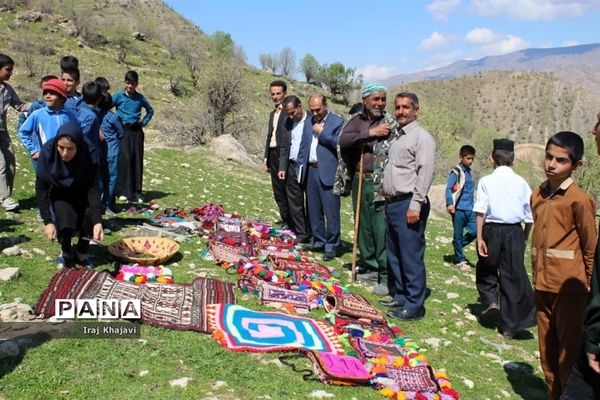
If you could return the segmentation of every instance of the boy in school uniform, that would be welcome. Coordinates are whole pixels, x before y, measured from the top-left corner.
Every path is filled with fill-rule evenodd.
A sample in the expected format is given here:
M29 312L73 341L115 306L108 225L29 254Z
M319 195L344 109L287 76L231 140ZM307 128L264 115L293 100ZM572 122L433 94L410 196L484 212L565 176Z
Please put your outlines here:
M526 329L535 325L535 308L532 288L524 266L524 255L527 238L532 226L533 219L529 202L531 194L531 189L525 180L511 169L514 159L514 142L508 139L495 139L491 158L495 169L492 173L480 179L477 190L477 199L473 208L476 215L478 259L476 270L476 286L484 306L483 318L490 319L499 312L500 316L499 332L507 339L518 338L531 338L531 334ZM525 221L525 230L521 224Z
M456 267L464 271L470 269L463 252L463 248L472 242L476 237L476 223L475 214L473 210L475 189L475 185L472 174L471 169L475 154L475 148L469 145L465 145L460 148L459 155L459 163L450 171L445 192L447 211L452 216L453 232L453 245Z
M577 185L571 177L571 173L581 168L584 151L584 142L578 134L564 131L555 134L547 141L544 168L547 179L532 193L531 200L534 223L531 252L541 366L544 372L547 389L552 400L559 399L579 353L583 334L583 322L592 273L597 236L595 221L595 201Z
M0 153L0 204L5 210L10 211L17 209L19 205L15 199L11 198L16 170L16 161L6 122L7 112L9 106L19 111L25 110L26 106L20 99L14 89L7 82L12 76L15 63L13 59L9 56L4 54L0 54Z

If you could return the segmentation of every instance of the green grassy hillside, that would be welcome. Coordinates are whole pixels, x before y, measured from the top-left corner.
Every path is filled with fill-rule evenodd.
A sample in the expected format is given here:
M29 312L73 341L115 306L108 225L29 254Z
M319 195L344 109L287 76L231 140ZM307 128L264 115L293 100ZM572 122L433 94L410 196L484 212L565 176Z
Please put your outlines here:
M139 398L163 399L186 398L215 399L306 399L315 391L323 391L339 399L381 399L373 389L327 386L312 379L304 380L302 371L311 369L306 359L293 354L276 353L254 354L229 352L219 346L206 334L173 331L143 326L141 340L52 340L30 347L17 358L0 360L0 399L70 399ZM535 340L523 341L506 341L492 328L480 325L476 317L481 310L478 304L473 272L460 272L445 260L451 252L451 226L446 215L433 215L428 223L426 259L428 286L433 292L426 303L427 313L425 320L400 325L401 329L417 341L435 368L445 368L456 390L466 399L501 398L519 396L532 400L545 398ZM267 175L232 162L223 161L203 147L188 152L169 148L148 150L145 183L146 194L163 207L180 206L187 210L208 202L220 202L229 211L276 220L277 214ZM22 256L0 256L0 266L15 266L21 268L21 277L12 282L0 284L0 304L19 300L33 306L56 270L53 260L59 250L58 245L43 238L43 225L36 221L33 197L33 175L23 150L17 146L18 168L15 196L23 206L19 213L0 212L1 247L16 241L25 252ZM200 258L200 252L206 248L205 239L198 238L181 246L181 260L170 264L178 283L190 282L199 275L231 281L233 277L211 262ZM343 283L375 304L378 298L371 293L371 286L365 283L351 284L342 264L351 261L348 254L327 264L340 270ZM123 229L141 222L139 216L123 213L105 223L113 231L105 239L106 244L118 240ZM352 213L349 198L342 201L342 239L350 243L352 235ZM98 269L107 268L108 254L104 247L92 246L92 253ZM272 310L258 305L255 296L237 292L238 303L254 309ZM170 387L169 380L190 377L186 389ZM474 247L467 248L468 259L475 261ZM322 310L310 313L313 318L323 317Z

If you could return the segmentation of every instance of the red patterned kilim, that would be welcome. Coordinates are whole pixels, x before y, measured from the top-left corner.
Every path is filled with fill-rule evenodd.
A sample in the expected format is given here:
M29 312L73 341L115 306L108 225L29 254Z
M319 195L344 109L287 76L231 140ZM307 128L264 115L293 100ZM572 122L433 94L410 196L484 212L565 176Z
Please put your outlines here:
M56 299L73 299L82 298L115 299L119 300L132 299L141 299L142 314L141 318L144 323L169 329L190 330L209 333L206 312L206 305L214 303L235 303L233 284L206 278L198 278L190 284L173 284L169 285L155 284L138 285L128 282L118 281L106 272L97 272L84 269L63 269L52 278L49 286L42 295L35 308L35 313L47 319L55 314L54 305Z
M87 298L114 299L141 299L142 322L150 325L163 327L168 329L187 330L209 333L206 312L206 305L214 303L235 303L233 284L207 278L197 278L190 284L173 284L169 285L153 284L138 285L127 282L117 281L110 274L105 273L90 287L87 293Z
M72 299L85 298L85 293L91 284L97 279L99 272L86 269L77 269L63 268L51 278L50 284L41 296L34 308L34 312L38 315L44 318L52 317L55 313L55 299Z

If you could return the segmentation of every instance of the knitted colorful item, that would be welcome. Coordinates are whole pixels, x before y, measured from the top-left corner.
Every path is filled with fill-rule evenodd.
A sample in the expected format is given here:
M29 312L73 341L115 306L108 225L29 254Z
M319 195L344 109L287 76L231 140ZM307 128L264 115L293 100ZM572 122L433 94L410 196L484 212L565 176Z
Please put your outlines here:
M283 230L275 228L267 224L255 221L255 222L248 221L246 225L247 232L255 244L259 246L264 245L276 244L283 245L289 245L294 246L296 241L296 237L295 233L289 230Z
M300 349L330 352L343 355L343 348L333 330L324 323L307 318L275 312L258 312L237 305L223 304L212 304L207 307L209 326L215 340L232 351L266 352L296 350Z
M354 357L324 352L307 352L308 358L313 362L313 366L320 380L328 384L341 385L368 385L372 376L358 359Z
M248 239L245 233L241 232L232 232L218 231L210 234L208 244L209 250L217 262L224 262L233 265L237 264L242 257L252 256L254 252Z
M291 313L305 314L309 312L311 308L308 295L307 293L294 290L286 289L270 285L267 283L263 283L260 290L259 303L278 308L283 308Z
M381 311L370 304L366 298L358 294L352 293L344 293L340 295L329 294L325 296L325 308L328 312L332 312L339 315L349 316L355 318L381 322L385 322L385 318Z
M386 323L370 323L353 318L330 314L329 319L330 324L332 324L336 334L341 335L346 333L351 337L363 337L376 342L387 343L391 343L396 336L401 334L400 328L394 327L390 328Z
M163 266L153 267L146 267L136 264L132 265L121 265L115 279L122 281L126 281L138 284L153 283L165 283L169 284L174 282L173 278L173 274L170 268L167 268Z
M212 230L215 226L219 217L224 215L224 210L223 206L218 204L210 203L197 208L192 209L190 215L194 220L201 222L203 228L207 230Z
M380 387L385 387L393 389L394 391L415 392L430 392L434 393L439 391L440 389L433 377L433 372L429 366L419 366L415 367L388 367L386 371L387 378L378 378L376 385Z
M362 359L379 357L385 355L392 357L404 357L408 354L402 347L393 343L382 343L365 339L357 336L352 342L353 347L357 350Z
M314 262L306 260L284 257L279 257L271 254L268 258L274 269L281 270L299 271L303 273L310 274L314 273L319 275L325 279L329 279L331 275L331 270L326 266L317 262Z
M240 216L234 213L235 214L225 214L218 217L217 228L218 230L228 232L242 232L242 226Z

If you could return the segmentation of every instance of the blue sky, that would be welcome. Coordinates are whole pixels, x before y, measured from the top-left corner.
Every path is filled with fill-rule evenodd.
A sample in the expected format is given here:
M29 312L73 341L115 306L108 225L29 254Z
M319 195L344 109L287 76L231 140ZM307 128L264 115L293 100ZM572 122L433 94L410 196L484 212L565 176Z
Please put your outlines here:
M209 35L218 30L230 33L235 42L244 49L249 63L258 66L260 53L278 53L283 47L290 47L295 53L297 62L307 53L313 54L322 65L339 61L348 67L354 67L368 80L381 79L400 73L408 73L443 66L460 59L476 59L484 56L503 54L525 48L557 47L600 42L600 0L381 0L377 1L333 0L276 1L272 0L165 0L169 5Z

